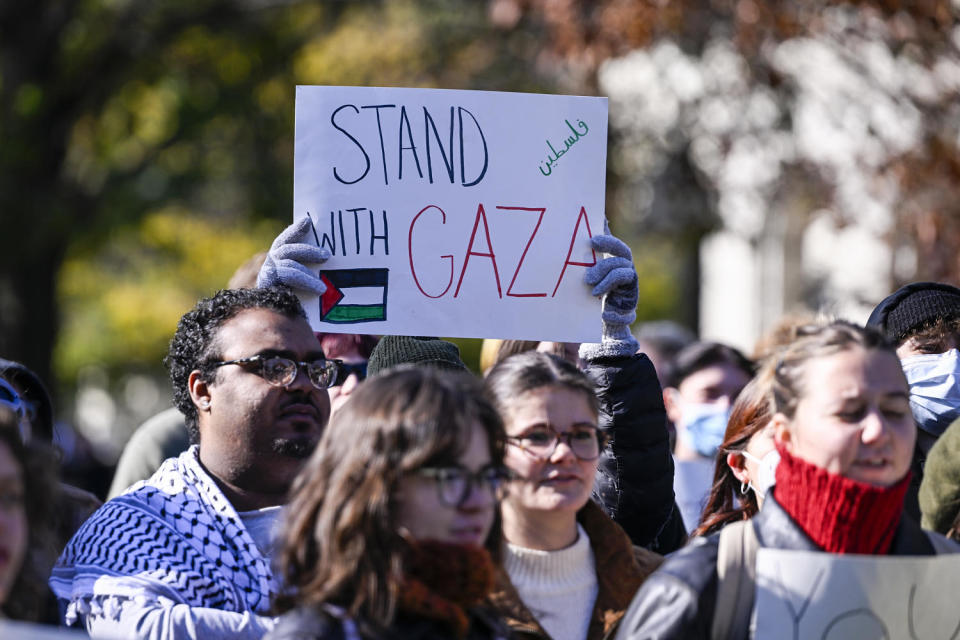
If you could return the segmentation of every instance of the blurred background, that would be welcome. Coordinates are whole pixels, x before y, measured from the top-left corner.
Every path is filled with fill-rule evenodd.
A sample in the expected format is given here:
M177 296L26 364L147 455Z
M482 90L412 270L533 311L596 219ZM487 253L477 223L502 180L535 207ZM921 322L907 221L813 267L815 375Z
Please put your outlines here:
M862 322L876 303L901 283L920 280L960 281L960 0L848 2L764 0L421 0L302 2L291 0L52 0L0 1L0 356L25 363L47 381L55 395L59 442L69 456L86 457L91 467L83 484L102 496L118 453L136 425L169 404L169 387L161 362L179 317L201 297L223 287L237 266L269 242L292 219L294 90L296 84L430 87L598 95L610 97L607 215L614 231L632 245L641 282L638 322L671 318L702 336L746 348L786 312L820 310ZM480 341L458 341L469 364L476 366Z

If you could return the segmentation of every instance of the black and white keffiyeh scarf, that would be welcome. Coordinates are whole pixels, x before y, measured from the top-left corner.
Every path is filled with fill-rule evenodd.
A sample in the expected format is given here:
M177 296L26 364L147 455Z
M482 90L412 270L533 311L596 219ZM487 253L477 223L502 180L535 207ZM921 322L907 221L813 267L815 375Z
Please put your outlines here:
M198 447L194 445L178 457L168 459L151 478L134 485L123 494L107 502L85 522L71 540L58 560L48 584L62 604L66 604L65 619L69 626L81 615L103 612L128 598L143 602L155 601L238 612L264 613L270 608L272 576L269 560L263 557L232 506L198 462Z

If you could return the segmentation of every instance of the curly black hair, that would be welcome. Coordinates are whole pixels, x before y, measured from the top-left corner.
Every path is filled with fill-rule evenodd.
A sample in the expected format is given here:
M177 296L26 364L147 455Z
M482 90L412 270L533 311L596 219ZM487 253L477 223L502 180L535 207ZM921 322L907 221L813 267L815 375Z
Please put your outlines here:
M200 442L197 421L197 412L188 390L188 378L194 370L200 371L204 382L212 382L216 371L210 364L217 359L214 351L219 330L223 323L245 310L260 308L271 310L291 318L307 318L297 297L289 288L280 286L268 288L220 290L210 298L201 299L194 308L182 317L163 363L168 368L173 389L174 403L184 416L192 443Z

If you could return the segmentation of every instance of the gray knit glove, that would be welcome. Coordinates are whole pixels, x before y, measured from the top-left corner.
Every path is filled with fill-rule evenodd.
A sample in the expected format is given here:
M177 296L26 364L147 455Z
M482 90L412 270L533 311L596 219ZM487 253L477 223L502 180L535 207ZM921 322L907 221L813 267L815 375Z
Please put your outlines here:
M312 233L312 220L308 217L304 217L288 226L276 237L258 274L257 286L261 288L279 285L285 285L300 293L309 292L319 296L326 292L326 285L321 281L316 272L308 268L305 264L321 264L331 257L329 249L320 247L304 242Z
M602 343L585 343L580 346L579 353L581 359L590 360L602 357L633 355L638 349L638 344L630 331L630 325L636 318L636 307L638 300L638 278L632 259L632 252L626 244L608 232L591 238L592 249L608 255L587 270L584 278L585 284L593 285L592 296L602 296Z

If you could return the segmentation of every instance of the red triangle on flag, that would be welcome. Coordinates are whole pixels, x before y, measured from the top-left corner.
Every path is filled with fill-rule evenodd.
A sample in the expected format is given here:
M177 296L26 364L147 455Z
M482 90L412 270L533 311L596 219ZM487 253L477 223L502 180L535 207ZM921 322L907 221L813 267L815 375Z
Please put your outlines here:
M330 280L325 274L321 273L320 278L327 288L323 295L320 297L321 309L321 319L324 317L343 299L344 295Z

